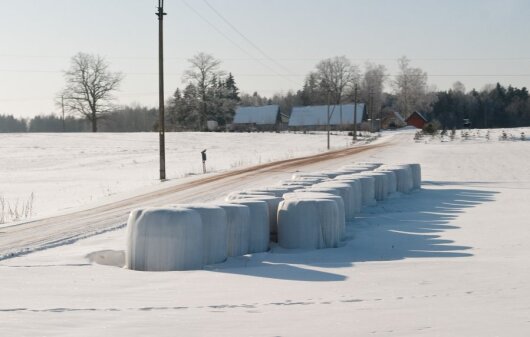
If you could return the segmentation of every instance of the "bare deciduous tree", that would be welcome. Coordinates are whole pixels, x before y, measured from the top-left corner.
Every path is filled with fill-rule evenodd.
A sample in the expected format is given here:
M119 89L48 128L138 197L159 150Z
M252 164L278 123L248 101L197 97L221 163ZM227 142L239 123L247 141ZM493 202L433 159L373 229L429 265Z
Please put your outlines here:
M429 90L427 83L428 76L426 72L419 68L414 68L410 67L410 59L403 57L398 60L399 72L394 82L394 87L397 98L398 107L401 111L403 116L407 117L415 110L428 111L434 99L434 97Z
M328 106L327 127L327 148L330 149L330 121L334 111L330 111L330 105L332 104L337 105L342 103L343 98L352 85L358 81L359 75L359 71L357 67L351 64L351 62L345 56L341 56L323 60L318 63L316 67L315 77L317 80L322 91L326 93Z
M197 88L202 104L200 119L200 124L202 128L206 128L207 104L207 94L209 89L215 84L217 79L218 79L225 74L219 70L220 62L211 55L206 53L200 52L188 60L191 64L190 69L186 70L184 74L184 81L194 84Z
M60 95L64 100L65 108L70 112L80 114L91 122L93 132L97 132L97 121L102 118L105 114L111 111L113 107L112 102L114 98L112 94L119 86L123 77L121 73L109 71L108 63L101 57L83 53L79 53L71 58L71 65L69 70L65 72L66 87Z
M383 94L386 77L386 67L383 65L379 65L371 63L367 63L365 66L365 70L361 85L361 96L364 102L368 102L369 116L372 122L372 132L373 130L373 123L374 119L380 118L380 114L383 102Z

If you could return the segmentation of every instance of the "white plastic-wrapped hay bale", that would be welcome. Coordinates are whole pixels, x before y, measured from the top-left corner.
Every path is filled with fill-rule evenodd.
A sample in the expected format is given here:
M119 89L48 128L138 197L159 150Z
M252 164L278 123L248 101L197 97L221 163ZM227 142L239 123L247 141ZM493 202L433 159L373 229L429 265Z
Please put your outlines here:
M314 192L310 190L300 191L285 194L284 197L285 200L290 199L326 199L334 201L336 203L338 212L337 221L335 225L338 229L339 236L338 240L344 239L346 235L345 215L344 204L342 197L330 193L322 192ZM325 243L327 247L335 247L335 232L333 228L329 229L323 230L323 238Z
M389 189L389 181L386 173L370 171L372 172L365 172L358 175L373 177L374 179L374 197L377 201L381 201L387 198Z
M207 265L224 262L227 258L228 254L227 243L227 216L225 211L221 207L210 204L200 204L189 204L175 205L175 207L191 209L199 213L202 221L203 241L203 264Z
M354 174L353 176L357 177L360 179L361 183L362 192L361 192L363 204L363 206L372 206L376 204L375 195L375 178L373 177L368 176L360 174Z
M322 234L320 208L317 205L318 199L288 199L281 202L278 211L278 244L282 247L290 249L319 249L324 247Z
M287 191L290 192L300 189L304 189L309 186L307 185L296 184L285 185L281 184L278 186L289 190Z
M374 171L375 172L379 172L384 173L387 175L388 183L388 190L389 196L397 191L397 182L396 175L394 171L379 168Z
M216 206L221 207L226 212L227 222L227 252L229 257L245 255L249 252L250 236L250 212L249 207L240 204L228 203L223 204L216 204Z
M354 163L350 165L352 165L356 166L369 167L373 170L378 168L383 165L384 165L383 163L375 162L354 162Z
M290 192L290 189L285 187L263 187L265 188L261 188L250 190L253 191L257 192L260 194L272 195L276 197L281 197L286 193ZM253 193L248 193L251 194Z
M342 167L341 166L341 170L348 171L353 174L353 173L357 173L369 171L373 171L375 167L371 166L353 165L347 165Z
M201 217L196 211L188 209L161 208L136 209L130 214L127 225L126 260L126 267L132 270L147 271L169 271L203 269L203 232Z
M239 198L239 200L244 199L248 199L264 201L267 203L269 210L269 229L271 235L275 236L277 232L277 211L279 203L284 199L282 198L269 195L246 195Z
M299 173L294 173L291 177L292 180L295 180L307 178L325 180L330 178L325 174L319 173L313 173L301 172L297 172Z
M312 185L316 183L316 181L312 179L299 179L295 180L291 179L286 179L288 180L284 180L280 181L280 184L283 186L297 185L308 186Z
M408 193L412 190L413 186L413 176L411 167L408 165L385 165L381 168L394 171L396 175L397 185L397 191L403 193Z
M345 182L342 182L333 180L331 181L327 181L317 184L313 185L310 189L318 189L322 187L330 187L338 190L339 194L343 198L345 210L346 218L348 220L353 220L355 215L355 203L354 199L355 197L355 193L351 185Z
M275 196L275 192L271 191L270 192L264 191L247 190L245 191L238 191L229 193L225 198L225 201L230 201L240 199L248 198L248 196L254 196L258 195L269 196Z
M417 163L413 163L408 165L411 167L413 179L413 189L421 189L421 180L422 182L421 173L421 165Z
M250 230L249 253L255 253L264 252L268 250L270 238L270 219L268 202L254 199L241 199L230 201L233 203L244 205L249 208L250 216L250 221L249 226Z
M350 175L345 175L337 176L334 180L347 183L351 185L354 193L354 210L356 214L360 213L362 210L363 201L362 196L362 183L360 179L356 176L352 174L348 174Z

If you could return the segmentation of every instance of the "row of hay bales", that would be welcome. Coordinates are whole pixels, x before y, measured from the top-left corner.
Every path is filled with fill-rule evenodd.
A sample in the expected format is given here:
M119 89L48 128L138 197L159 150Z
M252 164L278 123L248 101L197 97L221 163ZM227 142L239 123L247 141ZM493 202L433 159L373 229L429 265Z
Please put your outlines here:
M419 164L385 165L381 163L362 162L344 166L337 170L310 173L300 172L274 186L230 193L223 203L203 204L182 204L161 208L148 208L135 210L130 215L127 226L126 266L131 270L152 271L162 271L202 269L206 265L221 263L229 257L268 251L271 240L289 249L317 249L338 247L346 234L346 222L352 221L364 206L371 206L397 192L406 193L421 187L421 168Z

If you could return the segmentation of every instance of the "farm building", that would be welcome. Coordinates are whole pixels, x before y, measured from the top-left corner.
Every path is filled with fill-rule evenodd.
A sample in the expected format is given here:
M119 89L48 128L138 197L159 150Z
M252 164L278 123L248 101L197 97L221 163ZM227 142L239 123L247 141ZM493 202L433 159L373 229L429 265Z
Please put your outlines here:
M385 129L394 129L406 126L407 124L405 120L398 111L392 110L387 110L382 112L382 128Z
M420 113L416 111L414 111L410 116L405 119L405 122L409 125L413 126L417 128L422 129L427 122L427 119Z
M320 106L316 106L294 107L289 120L289 128L294 129L322 129L326 127L328 118L328 105L322 105ZM333 105L329 106L330 118L329 124L335 129L340 129L353 125L355 105L353 104L346 104L342 105ZM362 122L365 110L365 106L364 103L357 103L356 114L355 121L359 124Z
M238 107L236 110L232 125L233 130L244 131L258 130L261 131L278 131L281 129L282 121L278 105L268 105L264 106Z

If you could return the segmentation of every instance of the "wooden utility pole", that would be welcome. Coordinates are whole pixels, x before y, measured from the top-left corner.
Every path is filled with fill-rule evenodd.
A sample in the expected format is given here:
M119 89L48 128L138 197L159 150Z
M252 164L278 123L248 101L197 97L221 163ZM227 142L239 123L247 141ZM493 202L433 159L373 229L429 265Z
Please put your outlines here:
M374 114L373 105L373 97L374 93L372 88L369 93L370 103L370 113L371 125L370 132L373 133L374 131L374 119L373 112Z
M163 8L164 0L158 0L158 12L155 14L158 16L159 24L159 138L160 160L160 180L166 180L165 163L165 128L164 105L164 78L163 55L163 16L167 14L164 12Z
M330 94L328 90L327 99L327 138L327 149L330 150L330 118L331 120L330 111Z
M358 86L359 85L355 84L354 89L354 107L353 126L353 139L354 141L357 140L357 100Z
M61 98L62 115L62 131L65 132L65 117L64 100L64 95L62 95Z

